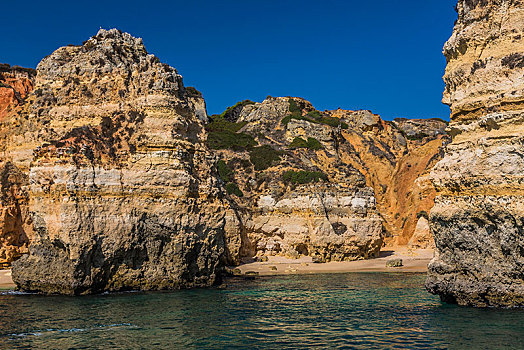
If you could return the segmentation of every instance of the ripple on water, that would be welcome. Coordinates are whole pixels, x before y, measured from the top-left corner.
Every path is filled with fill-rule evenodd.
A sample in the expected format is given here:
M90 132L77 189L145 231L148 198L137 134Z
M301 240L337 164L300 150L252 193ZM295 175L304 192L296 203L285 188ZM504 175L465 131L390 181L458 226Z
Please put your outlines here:
M20 333L7 334L6 336L11 340L15 340L17 338L25 338L30 336L34 336L36 337L57 334L63 333L86 332L100 330L105 329L125 327L132 327L136 328L137 327L129 323L118 323L120 324L100 325L95 325L91 327L83 328L54 329L49 329L32 331Z
M445 305L422 288L425 276L421 274L354 273L319 275L285 276L257 279L253 281L229 281L224 288L152 293L126 293L81 297L71 297L5 294L0 297L0 348L111 348L115 349L158 348L296 348L302 347L321 348L378 349L382 348L405 349L474 348L478 349L519 348L524 337L524 317L521 310L478 310Z

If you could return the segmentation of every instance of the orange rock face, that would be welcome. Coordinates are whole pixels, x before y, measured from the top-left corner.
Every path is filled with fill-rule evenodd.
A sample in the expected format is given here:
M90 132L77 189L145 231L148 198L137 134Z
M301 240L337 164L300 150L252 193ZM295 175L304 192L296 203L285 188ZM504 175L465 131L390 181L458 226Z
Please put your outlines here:
M350 111L338 110L330 112L333 116L356 121L350 124L350 129L358 131L343 133L345 141L351 144L347 152L341 152L342 159L356 168L365 176L367 185L374 189L378 209L382 216L387 237L385 241L387 246L407 245L417 248L431 248L435 246L428 227L425 233L419 231L417 239L410 241L415 233L418 221L422 216L427 219L429 211L433 207L436 191L429 179L429 172L442 156L442 147L445 142L449 142L449 136L445 133L446 123L439 119L407 119L399 118L392 121L386 121L367 111Z
M32 231L29 224L28 205L29 198L27 189L28 181L28 176L19 170L16 166L9 162L0 165L0 267L10 266L9 264L28 251L29 240L32 235Z
M0 267L6 266L28 251L29 238L31 235L27 220L29 220L28 211L28 198L27 193L28 177L10 162L0 162ZM0 122L18 106L24 103L24 100L33 89L36 75L36 70L23 68L6 64L0 64Z
M10 110L21 104L28 94L33 90L36 71L32 69L24 68L16 66L11 67L9 64L0 64L0 121L5 117Z

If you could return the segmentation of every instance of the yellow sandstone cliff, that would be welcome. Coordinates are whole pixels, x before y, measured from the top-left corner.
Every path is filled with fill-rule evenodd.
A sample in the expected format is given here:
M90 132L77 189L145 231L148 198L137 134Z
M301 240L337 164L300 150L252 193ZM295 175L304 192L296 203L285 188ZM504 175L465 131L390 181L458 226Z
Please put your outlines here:
M507 0L466 0L457 2L458 18L452 35L443 50L448 62L444 79L446 86L443 102L451 106L451 121L449 129L454 139L446 148L444 157L431 172L431 179L438 193L430 218L431 229L436 242L437 254L430 264L426 288L446 301L475 306L512 306L524 304L524 240L523 236L524 218L524 138L524 5L521 1Z

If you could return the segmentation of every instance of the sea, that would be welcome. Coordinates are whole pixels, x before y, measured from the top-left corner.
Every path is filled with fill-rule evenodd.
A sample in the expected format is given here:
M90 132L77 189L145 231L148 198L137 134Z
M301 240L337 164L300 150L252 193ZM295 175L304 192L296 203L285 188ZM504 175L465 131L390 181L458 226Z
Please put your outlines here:
M162 292L127 292L75 297L23 294L10 291L0 292L0 349L524 349L524 309L478 309L446 304L424 290L425 274L409 273L343 273L335 274L291 275L226 280L222 285L213 288Z

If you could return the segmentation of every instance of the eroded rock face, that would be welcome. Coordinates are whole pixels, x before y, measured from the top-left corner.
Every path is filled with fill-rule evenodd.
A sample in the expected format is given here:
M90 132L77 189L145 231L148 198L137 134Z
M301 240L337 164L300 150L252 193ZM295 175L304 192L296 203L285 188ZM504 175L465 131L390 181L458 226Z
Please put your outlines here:
M299 98L269 97L260 104L245 100L209 121L203 97L195 88L185 88L178 72L148 53L141 40L116 30L102 30L82 45L62 47L40 62L34 91L0 121L0 142L5 160L2 205L11 208L2 221L11 232L18 232L19 241L7 243L21 247L12 257L24 253L30 240L29 252L13 265L13 277L20 289L46 293L83 294L130 289L165 289L207 286L217 282L223 264L237 264L245 257L276 254L294 257L309 255L319 262L376 258L386 238L389 244L408 244L421 215L433 205L434 190L426 173L440 157L440 147L447 139L444 121L399 119L389 123L368 111L317 111L309 102ZM416 244L423 245L425 236L419 232Z
M447 83L443 101L451 106L451 120L450 129L454 136L453 142L446 147L445 156L432 171L431 178L438 191L437 202L430 215L430 223L437 247L437 255L429 266L429 273L426 286L429 291L440 295L443 300L472 306L512 306L524 304L524 235L522 230L524 226L524 149L523 145L524 97L524 9L522 1L498 0L476 1L458 1L458 19L452 36L443 49L449 63L443 80Z
M82 294L129 289L160 289L208 286L216 282L226 251L226 240L229 235L235 236L238 222L213 173L213 157L202 142L205 138L201 108L194 93L187 92L177 71L148 53L141 40L114 29L103 30L80 46L62 47L43 60L37 67L36 89L23 110L10 115L1 126L7 137L6 153L13 163L28 171L30 184L29 201L32 225L35 231L28 253L13 264L13 279L20 289L47 293Z
M407 245L414 234L420 215L427 214L433 206L436 193L434 187L429 180L429 171L443 155L442 146L450 140L445 130L447 123L439 119L410 119L398 118L391 122L385 121L367 111L352 112L337 110L334 115L346 115L350 128L344 137L349 147L341 146L341 158L355 167L364 174L368 185L374 189L378 209L384 221L387 234L386 244L390 246ZM433 240L429 239L424 242L420 241L416 248L431 248Z
M0 267L8 266L23 254L28 252L28 247L32 231L28 210L29 195L28 190L28 176L21 171L13 164L8 161L0 165Z
M13 163L0 159L0 232L0 267L8 266L23 253L27 253L28 245L31 234L28 211L28 176L14 165ZM29 93L33 90L36 71L32 69L0 64L0 123L4 117L22 107ZM0 142L0 151L3 152L7 143L4 136Z
M255 251L265 254L276 254L294 257L301 255L312 256L315 262L340 261L372 258L378 256L383 238L382 225L382 219L376 214L375 199L371 189L358 189L350 190L327 185L318 185L308 187L304 186L286 193L276 200L272 195L261 196L252 219L248 221L247 226L250 240L256 243Z
M385 238L392 244L407 244L414 233L418 218L417 214L426 213L432 206L435 191L428 179L427 172L440 158L441 144L448 139L445 131L446 123L439 120L402 120L387 122L368 111L318 111L307 101L299 98L269 97L261 103L245 101L227 109L221 116L214 116L209 128L208 144L216 149L223 162L221 176L230 192L231 198L242 210L246 238L239 255L283 255L288 256L311 255L318 262L364 259L377 256ZM272 153L277 158L257 170L257 149L262 149L268 159ZM424 244L421 237L417 244L424 247L431 246L431 238ZM230 136L227 129L235 129Z
M8 64L0 64L0 121L11 111L24 102L24 100L34 87L34 80L37 72L33 69L14 66L12 67Z
M417 249L427 249L429 248L434 249L435 247L434 240L431 233L428 220L425 216L420 216L418 220L413 234L408 243L409 247Z

